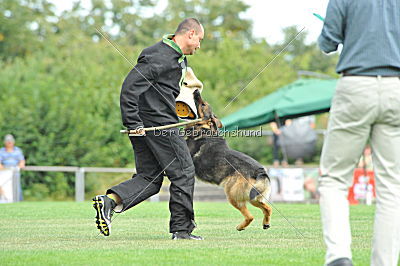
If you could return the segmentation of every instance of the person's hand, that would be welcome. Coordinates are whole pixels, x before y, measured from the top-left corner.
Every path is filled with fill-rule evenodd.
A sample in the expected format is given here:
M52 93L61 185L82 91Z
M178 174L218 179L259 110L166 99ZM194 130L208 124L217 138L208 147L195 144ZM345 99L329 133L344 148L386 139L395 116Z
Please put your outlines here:
M271 122L270 124L272 132L277 135L280 135L281 133L281 131L278 127L277 123L275 122Z
M129 132L129 134L131 134L141 136L145 136L146 134L144 128L140 127L139 128L132 130L132 128Z
M143 129L145 128L140 128L140 130L139 128L137 132L139 133L136 133L142 136L145 136L146 134L145 130Z
M25 168L25 160L21 160L18 165L19 168L21 169Z

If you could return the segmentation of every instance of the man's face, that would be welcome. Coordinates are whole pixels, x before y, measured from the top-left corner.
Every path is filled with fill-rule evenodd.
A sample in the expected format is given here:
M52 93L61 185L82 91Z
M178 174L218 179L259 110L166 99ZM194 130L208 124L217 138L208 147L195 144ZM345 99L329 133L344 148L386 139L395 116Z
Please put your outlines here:
M187 40L187 44L186 48L184 52L185 55L193 55L197 49L200 49L201 43L204 37L204 30L202 26L200 31L196 33L196 32L194 29L187 32L188 36L187 34L188 39Z

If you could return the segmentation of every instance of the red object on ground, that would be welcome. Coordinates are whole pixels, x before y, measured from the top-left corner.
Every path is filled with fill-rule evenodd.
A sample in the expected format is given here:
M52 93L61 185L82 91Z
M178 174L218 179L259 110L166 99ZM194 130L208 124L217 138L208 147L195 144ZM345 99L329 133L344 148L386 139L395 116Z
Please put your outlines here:
M353 183L351 187L349 188L348 199L350 204L352 205L356 205L359 203L359 199L366 199L366 198L368 191L372 191L372 195L374 199L376 196L375 185L374 172L371 170L365 170L362 168L356 168L354 172Z

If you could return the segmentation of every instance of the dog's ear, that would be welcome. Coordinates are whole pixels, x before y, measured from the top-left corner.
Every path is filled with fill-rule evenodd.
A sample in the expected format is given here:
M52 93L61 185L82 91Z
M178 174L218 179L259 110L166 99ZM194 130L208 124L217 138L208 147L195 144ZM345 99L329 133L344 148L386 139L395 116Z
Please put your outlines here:
M217 128L221 128L223 127L222 123L218 118L218 117L213 114L212 117L212 121L215 125Z

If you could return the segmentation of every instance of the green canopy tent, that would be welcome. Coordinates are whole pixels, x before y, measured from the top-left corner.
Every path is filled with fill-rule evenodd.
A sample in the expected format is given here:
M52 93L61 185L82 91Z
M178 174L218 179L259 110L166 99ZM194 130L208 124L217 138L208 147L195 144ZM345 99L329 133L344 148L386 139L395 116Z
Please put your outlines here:
M256 126L268 123L276 120L276 118L282 119L291 118L325 112L329 111L337 80L307 79L299 79L293 83L281 88L274 92L241 109L222 119L222 122L226 130L242 129Z

